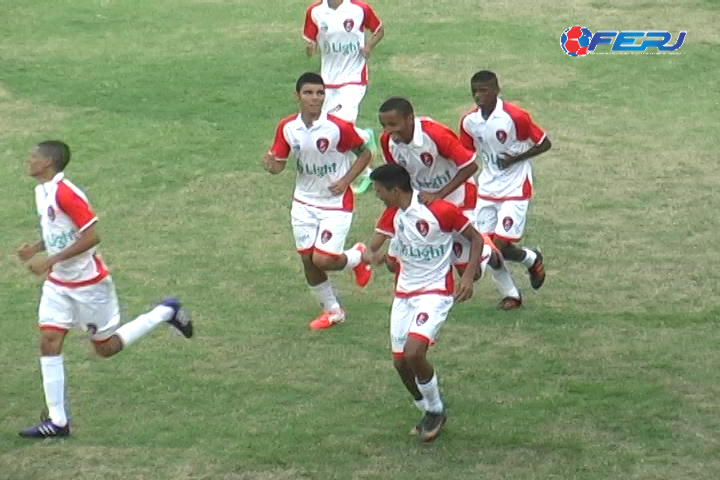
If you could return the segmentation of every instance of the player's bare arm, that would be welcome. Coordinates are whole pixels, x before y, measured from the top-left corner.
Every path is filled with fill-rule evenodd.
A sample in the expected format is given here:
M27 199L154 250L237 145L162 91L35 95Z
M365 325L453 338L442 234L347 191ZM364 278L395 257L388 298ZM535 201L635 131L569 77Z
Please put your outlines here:
M531 159L532 158L548 151L552 145L547 135L542 142L532 147L526 152L516 156L506 155L500 156L498 164L501 168L505 169L518 162Z
M330 191L337 195L343 194L356 178L365 171L372 159L372 154L365 143L352 150L357 156L356 160L346 174L342 178L335 182L330 187Z
M23 262L27 262L32 258L38 253L45 250L45 246L44 241L40 240L34 244L30 244L26 243L19 247L17 251L17 255L19 259Z
M384 26L381 25L375 33L371 35L366 44L361 50L361 55L366 59L370 57L372 51L379 42L383 39L384 35Z
M283 159L279 159L274 155L270 152L266 152L262 158L263 168L267 171L272 174L278 174L283 171L287 162Z
M318 47L317 42L311 41L307 41L306 39L305 44L305 50L307 57L311 57L317 53L318 49Z
M455 293L455 301L462 302L472 297L473 291L473 286L479 265L482 251L484 244L482 237L473 226L469 225L460 233L471 242L468 264L460 280L460 283Z
M426 192L421 192L418 197L423 204L428 204L436 200L442 199L460 187L478 171L478 165L474 160L471 164L466 166L459 170L453 179L439 191L434 193Z
M38 258L30 262L28 266L31 272L37 275L41 275L45 274L56 264L72 258L83 253L99 244L100 240L99 236L96 231L96 226L93 224L79 234L77 241L65 249L47 258Z

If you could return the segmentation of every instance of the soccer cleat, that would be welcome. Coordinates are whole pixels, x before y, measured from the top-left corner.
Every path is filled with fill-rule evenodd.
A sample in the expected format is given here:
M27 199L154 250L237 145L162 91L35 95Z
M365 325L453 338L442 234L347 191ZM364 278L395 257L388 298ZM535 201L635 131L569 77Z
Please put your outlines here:
M160 302L160 305L166 306L172 308L174 312L172 318L166 322L172 326L186 338L191 338L193 335L193 326L189 312L182 305L177 298L169 297Z
M427 412L426 413L421 422L421 429L419 435L420 440L423 442L430 442L436 439L440 435L442 427L446 424L447 418L444 412L437 413Z
M498 305L498 308L505 311L509 311L515 309L520 308L522 304L522 298L508 297L504 297Z
M69 436L70 432L69 424L62 427L56 425L49 419L43 419L39 424L21 431L19 433L20 437L30 438L48 438L65 437Z
M421 433L422 429L422 423L425 417L423 416L418 423L409 431L410 435L418 435Z
M528 270L531 285L534 290L538 290L543 284L545 280L545 273L542 252L538 249L533 249L533 251L537 257L534 263Z
M343 310L338 311L330 312L325 312L321 314L318 318L312 321L309 325L311 329L324 329L329 328L337 324L345 322L345 314Z
M353 268L354 279L356 284L361 287L365 287L369 282L372 276L372 271L371 266L362 262ZM361 243L356 243L350 250L357 250L361 252L361 254L365 252L367 248L365 244Z

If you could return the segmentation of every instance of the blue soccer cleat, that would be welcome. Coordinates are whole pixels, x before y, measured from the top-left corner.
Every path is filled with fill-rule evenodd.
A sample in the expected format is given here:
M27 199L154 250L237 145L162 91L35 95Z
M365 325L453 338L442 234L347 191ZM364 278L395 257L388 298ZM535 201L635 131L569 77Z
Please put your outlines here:
M69 436L70 432L69 424L63 427L57 426L49 419L44 419L39 424L19 432L19 436L27 438L48 438L65 437Z
M166 306L172 308L174 312L172 318L167 322L182 334L186 338L191 338L193 335L193 326L189 312L184 308L177 298L173 297L169 297L160 302L160 305Z

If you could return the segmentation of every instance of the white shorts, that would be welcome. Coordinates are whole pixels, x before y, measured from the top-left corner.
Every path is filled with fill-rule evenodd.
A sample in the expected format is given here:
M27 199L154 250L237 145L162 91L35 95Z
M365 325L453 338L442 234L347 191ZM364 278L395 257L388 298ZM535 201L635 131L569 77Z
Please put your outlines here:
M94 341L105 340L112 336L120 325L120 312L118 300L113 281L109 275L97 283L81 287L72 288L57 285L49 281L44 281L39 308L39 328L44 329L59 329L67 331L73 328L81 329L89 333Z
M293 202L291 210L291 223L297 251L302 255L309 254L314 250L320 253L330 255L339 255L343 253L346 239L350 229L353 214L351 212L335 210L326 210L296 202Z
M440 329L455 301L452 296L433 294L426 294L405 298L395 297L392 305L390 333L391 345L393 356L398 357L402 355L408 336L420 339L428 344L434 344Z
M478 199L476 214L476 227L480 233L493 234L502 240L513 242L519 241L523 237L529 206L529 200L487 201L489 200Z
M323 110L347 121L355 123L357 119L359 111L359 106L365 94L367 87L364 85L348 85L338 88L326 88L325 93L325 98L323 106Z

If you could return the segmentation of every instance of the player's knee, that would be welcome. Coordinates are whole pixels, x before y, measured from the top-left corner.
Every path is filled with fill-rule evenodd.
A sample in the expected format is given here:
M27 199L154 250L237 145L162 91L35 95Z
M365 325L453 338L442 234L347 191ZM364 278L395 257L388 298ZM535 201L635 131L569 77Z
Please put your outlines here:
M403 356L397 357L399 356L395 356L393 359L393 365L396 370L400 372L405 371L408 367L408 365L406 360Z
M321 270L326 270L335 269L338 259L334 257L316 253L314 253L312 257L312 261L315 266Z
M61 353L65 332L51 331L43 331L40 341L40 350L42 355L45 356L57 355Z
M104 341L98 342L94 342L95 351L99 356L104 358L108 358L118 353L122 350L122 342L115 336L114 336Z
M405 360L408 364L412 365L416 363L421 362L425 360L427 345L421 342L408 342L405 346L403 354Z

